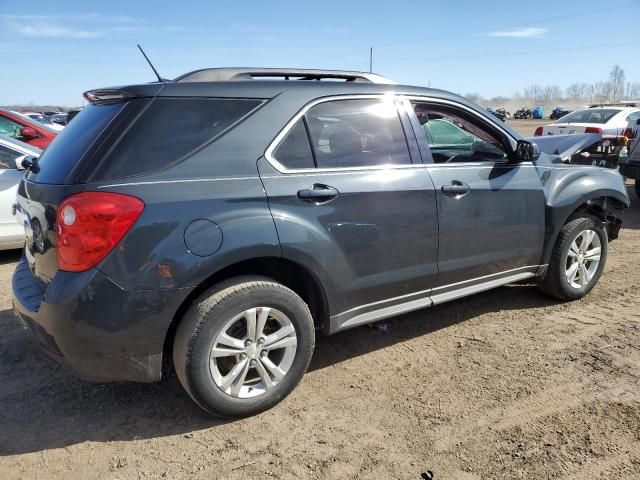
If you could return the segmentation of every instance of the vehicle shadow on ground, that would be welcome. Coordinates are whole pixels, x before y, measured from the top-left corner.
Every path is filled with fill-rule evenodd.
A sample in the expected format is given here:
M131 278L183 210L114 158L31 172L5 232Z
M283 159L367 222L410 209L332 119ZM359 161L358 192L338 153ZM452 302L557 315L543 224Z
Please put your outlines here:
M176 377L172 375L157 384L95 384L79 380L43 355L15 319L11 310L0 311L0 456L32 452L63 447L87 441L101 442L152 438L180 434L222 425L224 421L214 419L200 410L183 391ZM388 329L361 327L329 337L319 338L310 370L328 368L337 363L463 322L484 313L494 311L543 307L555 302L540 294L535 287L519 284L480 294L457 302L415 312L385 321Z

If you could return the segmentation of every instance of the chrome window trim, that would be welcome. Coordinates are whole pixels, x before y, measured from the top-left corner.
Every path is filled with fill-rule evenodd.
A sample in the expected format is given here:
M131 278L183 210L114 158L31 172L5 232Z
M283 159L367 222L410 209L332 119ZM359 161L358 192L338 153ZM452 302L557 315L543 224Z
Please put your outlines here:
M424 167L424 164L390 164L359 167L312 168L292 169L288 169L275 158L274 153L277 148L289 132L295 125L310 109L319 104L333 101L346 100L373 99L379 99L390 98L394 100L398 114L402 113L400 101L403 97L393 92L388 93L372 94L359 94L337 95L329 96L316 99L308 103L289 120L267 148L264 155L267 161L280 173L310 173L362 171L381 170L400 168L409 168ZM407 145L407 153L410 155L409 145ZM405 140L409 142L405 133ZM400 115L397 119L401 122Z
M456 107L466 111L484 123L496 128L498 130L502 132L512 143L512 149L517 145L517 140L511 133L504 129L498 124L491 123L475 110L461 103L445 99L434 97L417 95L413 94L404 96L402 97L410 102L413 100L416 101L424 101L432 103L437 103Z

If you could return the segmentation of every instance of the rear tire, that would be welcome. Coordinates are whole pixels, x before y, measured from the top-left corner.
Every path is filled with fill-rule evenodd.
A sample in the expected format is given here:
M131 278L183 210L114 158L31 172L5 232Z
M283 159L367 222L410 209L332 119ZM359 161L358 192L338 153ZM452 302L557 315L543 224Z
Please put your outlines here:
M544 293L562 300L575 300L583 297L593 289L602 273L607 257L608 239L606 229L599 219L588 214L581 213L571 219L563 228L559 234L552 251L548 267L544 276L537 284Z
M315 337L313 319L305 302L293 291L267 277L246 276L231 279L212 287L195 300L184 316L177 329L173 349L173 356L176 373L184 389L202 409L218 417L241 417L253 415L270 408L285 398L297 385L307 369L314 349Z
M640 200L640 179L636 179L634 183L635 183L635 191L636 195Z

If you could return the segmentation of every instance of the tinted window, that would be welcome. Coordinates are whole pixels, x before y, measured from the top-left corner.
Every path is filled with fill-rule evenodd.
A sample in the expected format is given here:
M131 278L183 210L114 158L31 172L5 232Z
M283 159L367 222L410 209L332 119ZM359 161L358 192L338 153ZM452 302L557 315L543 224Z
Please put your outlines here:
M289 132L274 152L274 156L278 162L288 169L313 168L315 167L312 151L304 122L301 118Z
M306 115L318 168L355 167L395 164L411 164L406 138L394 102L373 99L341 100L322 103L311 108Z
M621 109L587 109L575 112L574 112L562 117L554 123L607 123L612 117L621 112Z
M17 151L11 149L3 145L0 145L0 169L16 169L16 158L25 155Z
M145 173L163 168L179 160L220 134L260 104L260 100L187 98L183 99L169 98L161 98L153 101L144 112L127 131L106 159L100 166L94 177L101 179L109 179ZM82 114L69 125L74 126Z
M113 118L123 109L125 102L116 104L96 105L92 104L84 108L74 121L59 133L43 153L38 162L40 169L37 175L29 174L29 178L40 183L62 184L96 139Z

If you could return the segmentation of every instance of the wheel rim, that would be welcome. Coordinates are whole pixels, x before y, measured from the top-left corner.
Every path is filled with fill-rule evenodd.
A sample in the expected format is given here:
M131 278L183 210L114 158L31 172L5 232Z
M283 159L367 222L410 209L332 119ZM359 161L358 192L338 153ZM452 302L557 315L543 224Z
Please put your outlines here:
M566 265L566 277L569 284L572 288L581 289L590 284L594 277L598 269L601 258L601 243L600 238L594 230L585 230L578 235L571 244L567 254Z
M215 383L224 393L237 398L248 398L264 394L281 382L292 366L297 348L297 339L295 329L290 319L281 311L267 307L256 307L244 311L226 323L214 340L210 354L210 372Z

